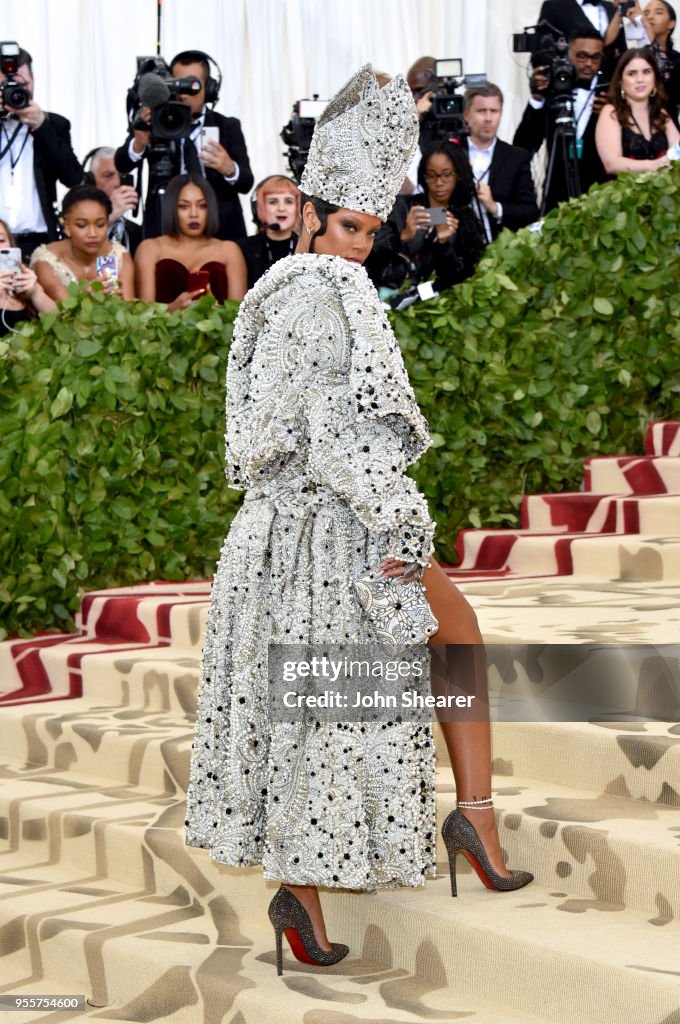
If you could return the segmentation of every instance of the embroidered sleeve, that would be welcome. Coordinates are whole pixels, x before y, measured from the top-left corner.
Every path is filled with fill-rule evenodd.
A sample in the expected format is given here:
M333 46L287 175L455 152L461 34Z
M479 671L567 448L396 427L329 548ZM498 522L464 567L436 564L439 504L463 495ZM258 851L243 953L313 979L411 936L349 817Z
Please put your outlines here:
M43 244L37 247L31 256L30 265L33 270L38 262L45 262L53 271L57 277L60 283L67 287L71 283L76 281L76 277L66 263L62 260L50 249L48 245Z

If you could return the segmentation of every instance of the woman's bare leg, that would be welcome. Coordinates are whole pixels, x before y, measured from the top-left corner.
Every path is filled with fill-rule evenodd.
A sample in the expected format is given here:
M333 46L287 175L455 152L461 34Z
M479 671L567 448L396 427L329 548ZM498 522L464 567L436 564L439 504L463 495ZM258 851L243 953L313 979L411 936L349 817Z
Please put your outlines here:
M488 713L488 699L483 641L474 611L460 592L435 561L424 572L423 582L431 609L439 624L439 630L430 640L430 644L466 645L460 652L460 669L473 674L474 679L465 682L465 692L474 692L477 715L485 706ZM489 718L481 721L440 721L455 779L457 798L463 801L480 800L491 795L491 738ZM512 874L505 867L493 809L460 809L476 829L484 845L492 865L499 874L508 877Z

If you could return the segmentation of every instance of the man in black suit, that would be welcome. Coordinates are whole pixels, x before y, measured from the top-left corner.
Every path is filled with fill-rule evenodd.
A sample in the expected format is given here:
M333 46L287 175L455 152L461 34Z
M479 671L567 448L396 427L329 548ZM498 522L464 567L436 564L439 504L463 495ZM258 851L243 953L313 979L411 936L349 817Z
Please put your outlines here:
M109 239L121 242L133 256L143 237L142 226L127 218L125 214L135 209L140 198L133 186L122 182L120 174L114 163L114 149L109 147L100 147L91 156L90 172L91 178L86 174L86 178L107 194L112 204L112 211L109 217L109 229L107 235Z
M174 173L203 173L215 191L218 203L219 225L217 237L227 240L236 240L246 235L246 229L238 193L247 194L252 188L254 180L239 119L224 116L206 107L206 85L210 76L210 65L201 51L186 50L174 57L170 65L172 77L196 77L201 83L201 90L195 94L178 97L192 109L192 126L189 138L169 144ZM149 132L138 129L131 133L123 146L115 152L115 165L120 172L129 172L140 164L149 142ZM149 217L153 210L147 203L144 222L145 238L160 234L161 228L157 216ZM219 142L209 141L201 142L201 133L204 128L218 128ZM140 116L150 124L150 110L143 108Z
M626 50L626 41L619 13L619 4L602 0L544 0L539 15L539 21L546 21L568 39L577 31L592 27L596 29L607 47L613 47L615 60Z
M469 128L468 154L475 182L478 202L472 205L481 219L487 241L492 241L504 226L514 231L531 223L538 218L535 190L530 167L530 156L527 151L497 139L497 133L502 113L503 95L499 87L489 82L482 86L468 89L464 99L464 117Z
M33 98L34 81L31 55L21 48L17 58L18 68L13 80L26 86L31 101L23 109L13 109L5 103L0 121L0 216L8 225L21 249L24 263L38 245L59 238L59 231L56 210L56 182L60 181L69 188L81 183L84 171L72 149L69 121L60 115L42 110ZM0 82L6 77L0 71Z
M576 145L575 155L579 174L580 193L586 192L594 183L606 181L606 174L596 149L595 132L598 115L606 100L598 89L604 56L604 44L598 31L591 26L577 30L570 39L568 55L577 72L577 86L572 92ZM557 109L545 96L549 83L544 66L538 66L532 77L532 94L514 138L514 144L524 148L534 155L545 140L550 154L555 136ZM542 210L549 211L570 197L565 164L558 149L550 182L544 182L544 196Z

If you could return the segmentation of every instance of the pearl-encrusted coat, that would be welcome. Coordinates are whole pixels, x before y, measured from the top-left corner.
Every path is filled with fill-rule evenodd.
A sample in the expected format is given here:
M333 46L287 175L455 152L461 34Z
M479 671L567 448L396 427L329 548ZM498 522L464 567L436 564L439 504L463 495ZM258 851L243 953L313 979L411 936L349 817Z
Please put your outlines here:
M268 705L267 644L371 640L371 629L356 598L353 581L388 555L425 565L432 550L433 525L425 501L404 470L428 447L430 437L409 383L398 346L375 291L362 267L337 257L300 254L277 262L244 298L236 323L227 376L227 474L231 484L248 492L224 543L215 578L205 644L187 809L187 844L207 848L215 860L235 867L263 863L265 877L292 883L354 888L419 884L434 873L434 760L430 726L419 723L283 723L270 721Z

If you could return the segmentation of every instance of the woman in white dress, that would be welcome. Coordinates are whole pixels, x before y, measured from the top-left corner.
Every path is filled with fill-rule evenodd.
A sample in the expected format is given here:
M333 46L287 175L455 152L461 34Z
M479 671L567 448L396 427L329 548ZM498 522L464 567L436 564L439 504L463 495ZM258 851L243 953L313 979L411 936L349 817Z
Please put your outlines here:
M381 223L387 218L417 142L418 122L410 91L401 77L379 90L371 67L365 67L335 96L318 122L303 180L303 227L297 254L276 263L244 298L236 323L227 376L227 474L231 485L247 492L223 548L215 579L206 637L186 825L188 845L206 847L217 861L234 866L262 863L265 877L282 883L270 906L281 972L281 937L284 932L297 958L329 966L346 956L348 947L328 941L317 886L353 889L420 885L435 874L435 805L433 744L430 725L421 721L273 721L268 701L268 645L370 642L376 635L359 602L354 582L372 567L382 566L387 579L423 574L428 601L439 622L438 643L482 644L472 609L431 558L434 527L425 500L405 471L429 445L428 428L416 404L396 341L375 290L362 267ZM452 812L444 826L455 890L455 852L466 848L494 888L518 888L533 876L505 869L492 810L488 722L445 724L461 809Z

